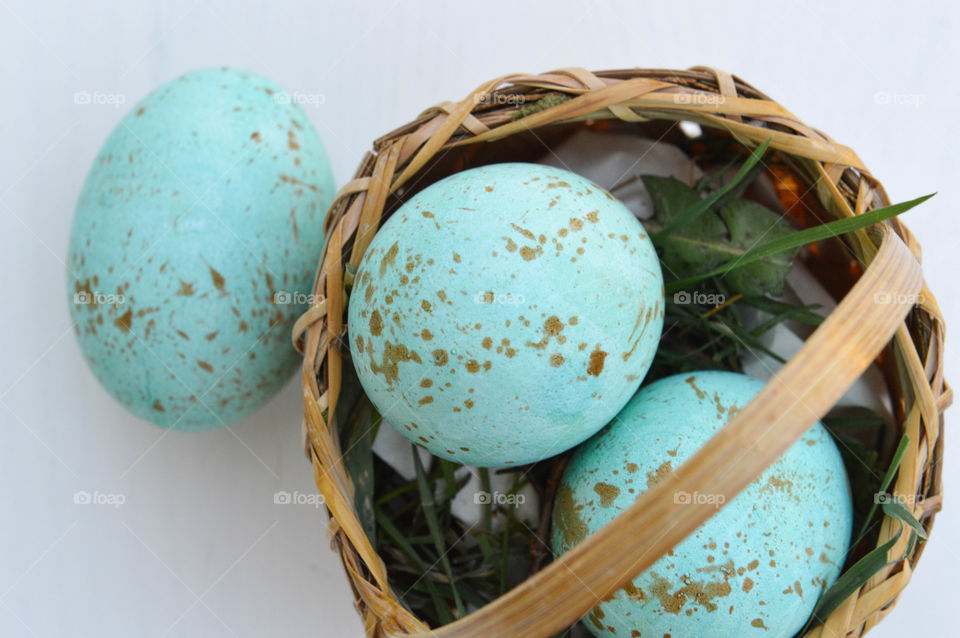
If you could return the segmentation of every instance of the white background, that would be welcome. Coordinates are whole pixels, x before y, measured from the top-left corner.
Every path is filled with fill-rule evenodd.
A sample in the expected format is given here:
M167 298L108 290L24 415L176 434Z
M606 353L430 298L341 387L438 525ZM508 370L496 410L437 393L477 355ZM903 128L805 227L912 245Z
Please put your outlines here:
M199 434L168 433L132 417L109 399L86 368L73 337L67 309L64 262L73 207L92 159L123 111L161 83L198 67L228 65L259 71L293 92L323 96L322 105L305 107L328 149L339 185L348 179L372 140L442 99L458 99L484 80L511 72L535 72L573 65L596 69L637 66L681 68L704 63L736 72L810 123L854 148L897 201L939 190L939 196L905 218L924 246L926 274L946 316L960 322L957 310L957 117L960 14L956 3L817 3L804 1L733 3L495 2L247 3L209 0L163 3L130 1L49 3L0 0L0 270L3 274L0 383L0 636L361 636L338 558L329 551L323 514L312 506L274 506L277 490L313 494L311 471L301 451L299 386L294 380L263 410L230 428ZM953 593L960 564L960 511L950 496L960 477L955 438L947 433L946 503L920 566L897 608L872 636L913 636L919 624L929 636L955 633ZM74 505L78 490L124 495L122 507ZM77 91L123 95L126 107L73 104ZM956 341L948 343L947 373L960 370Z

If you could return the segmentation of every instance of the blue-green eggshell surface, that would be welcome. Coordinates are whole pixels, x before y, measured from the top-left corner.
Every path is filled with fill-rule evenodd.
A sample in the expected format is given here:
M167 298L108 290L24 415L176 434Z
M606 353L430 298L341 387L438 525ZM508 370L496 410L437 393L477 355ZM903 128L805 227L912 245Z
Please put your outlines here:
M534 164L506 163L470 169L440 180L412 197L383 224L364 255L351 293L348 316L351 355L364 389L386 419L409 439L441 457L478 466L507 466L537 461L559 453L590 437L611 419L635 392L650 365L660 337L663 318L663 284L657 253L639 221L614 197L590 181L564 170Z
M852 503L848 481L839 451L825 428L818 422L747 488L697 530L611 598L597 606L585 619L586 626L597 636L618 637L635 635L683 638L718 636L789 638L802 628L822 591L834 583L846 558L852 525ZM577 449L565 471L555 502L552 533L553 552L558 556L604 526L652 486L668 476L700 448L763 387L763 382L741 374L717 370L669 376L643 388L610 425ZM677 506L692 502L719 504L717 495L675 493Z
M335 189L324 148L302 109L282 89L263 77L239 70L213 69L191 72L156 89L126 115L102 147L85 182L74 217L68 259L68 284L72 315L81 350L102 386L130 411L154 423L179 429L202 429L231 423L259 407L278 391L296 367L299 359L288 338L293 319L304 310L323 239L323 218Z

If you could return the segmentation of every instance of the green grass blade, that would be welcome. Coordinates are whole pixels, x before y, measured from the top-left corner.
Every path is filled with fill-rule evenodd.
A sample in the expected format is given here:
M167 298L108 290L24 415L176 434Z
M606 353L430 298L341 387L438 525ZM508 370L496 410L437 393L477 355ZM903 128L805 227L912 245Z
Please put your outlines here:
M822 622L845 600L856 591L874 575L888 564L887 555L889 551L899 539L903 531L903 526L894 536L887 542L868 553L840 576L837 580L820 598L811 617L811 622L815 619Z
M891 495L885 494L885 498L882 506L883 510L887 515L897 519L911 527L916 535L923 540L927 540L927 532L921 524L904 504Z
M455 471L463 466L445 459L438 459L445 485L445 499L448 501L453 499L459 490L458 483L455 476Z
M887 470L881 482L878 492L876 496L886 493L905 453L910 440L905 433L901 438ZM859 534L855 538L857 543L863 538L879 505L878 498L874 498L874 502L865 518Z
M433 537L435 547L442 567L449 581L459 617L465 616L465 609L456 587L452 568L450 563L442 529L440 524L434 499L434 494L428 481L416 446L411 446L423 511L430 533Z
M856 216L842 219L811 227L753 248L743 255L713 270L694 276L672 282L666 286L666 294L674 294L689 285L710 277L723 275L732 270L776 254L797 248L807 244L861 229L901 214L926 201L935 195L934 193L922 197L878 209Z
M752 307L775 316L781 316L785 320L797 321L806 325L816 326L823 322L824 318L814 312L822 307L815 304L803 306L798 306L766 297L758 297L746 296L737 303Z
M438 618L444 625L455 620L448 606L432 581L428 576L429 568L395 525L389 516L379 507L375 507L376 520L380 529L384 531L404 554L417 566L421 573L425 575L422 579L434 605Z

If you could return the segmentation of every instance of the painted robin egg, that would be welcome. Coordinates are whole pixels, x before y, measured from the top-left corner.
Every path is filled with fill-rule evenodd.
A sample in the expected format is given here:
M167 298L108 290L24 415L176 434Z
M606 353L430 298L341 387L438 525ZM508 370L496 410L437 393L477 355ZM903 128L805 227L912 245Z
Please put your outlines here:
M72 317L83 355L105 389L132 412L159 425L180 429L200 429L230 423L261 406L284 384L299 362L288 341L292 321L304 308L318 256L322 248L322 221L335 189L323 146L302 109L278 86L255 74L227 69L194 71L158 88L132 109L113 131L96 158L81 193L73 221L67 266Z
M473 466L507 466L535 462L568 449L592 435L611 419L635 392L650 365L661 333L664 309L662 276L655 250L639 221L614 197L588 180L563 170L534 164L505 163L462 171L417 193L390 217L375 236L360 265L350 298L348 322L351 354L362 385L383 416L410 440L439 456Z
M687 538L611 598L599 604L583 620L596 636L762 636L766 638L790 638L805 624L823 590L833 584L846 557L852 526L852 501L847 477L838 449L823 425L816 423L752 484ZM662 379L641 390L609 426L577 449L564 473L555 501L552 532L554 554L562 554L613 519L622 510L689 458L764 386L762 382L742 374L719 370L677 375ZM723 505L722 495L679 492L673 495L676 506L694 503Z

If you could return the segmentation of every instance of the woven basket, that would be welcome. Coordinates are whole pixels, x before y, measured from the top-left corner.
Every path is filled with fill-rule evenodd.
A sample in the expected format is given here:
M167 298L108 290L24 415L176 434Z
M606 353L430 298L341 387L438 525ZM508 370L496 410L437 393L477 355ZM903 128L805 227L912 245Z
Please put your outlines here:
M909 445L889 492L903 499L928 531L941 504L942 415L952 396L943 376L943 318L920 269L920 246L897 219L810 247L807 265L840 304L766 387L695 456L649 491L616 520L494 602L449 625L431 629L401 604L354 511L352 479L343 463L334 415L349 357L346 339L345 263L357 265L381 223L410 195L448 174L485 163L531 160L560 138L585 126L597 131L632 128L648 137L667 140L683 135L675 123L688 120L702 126L704 147L733 157L771 138L771 153L763 162L788 203L795 223L807 226L889 205L887 195L854 152L807 125L752 86L724 72L700 67L685 71L635 69L592 73L578 68L541 74L504 76L483 84L459 103L444 102L423 112L416 120L375 141L353 180L340 190L325 219L327 241L314 284L314 305L296 322L293 341L305 357L302 370L306 450L329 512L333 545L341 556L369 636L550 636L575 623L599 601L625 585L715 513L714 505L676 507L671 495L678 491L722 494L728 503L825 413L869 366L878 365L883 372L898 431L909 435ZM907 557L884 568L807 636L861 636L888 614L908 580L925 544L919 542ZM878 545L895 536L902 523L885 517L880 528ZM893 561L908 549L907 533L888 552ZM753 453L731 468L726 460L750 444Z

